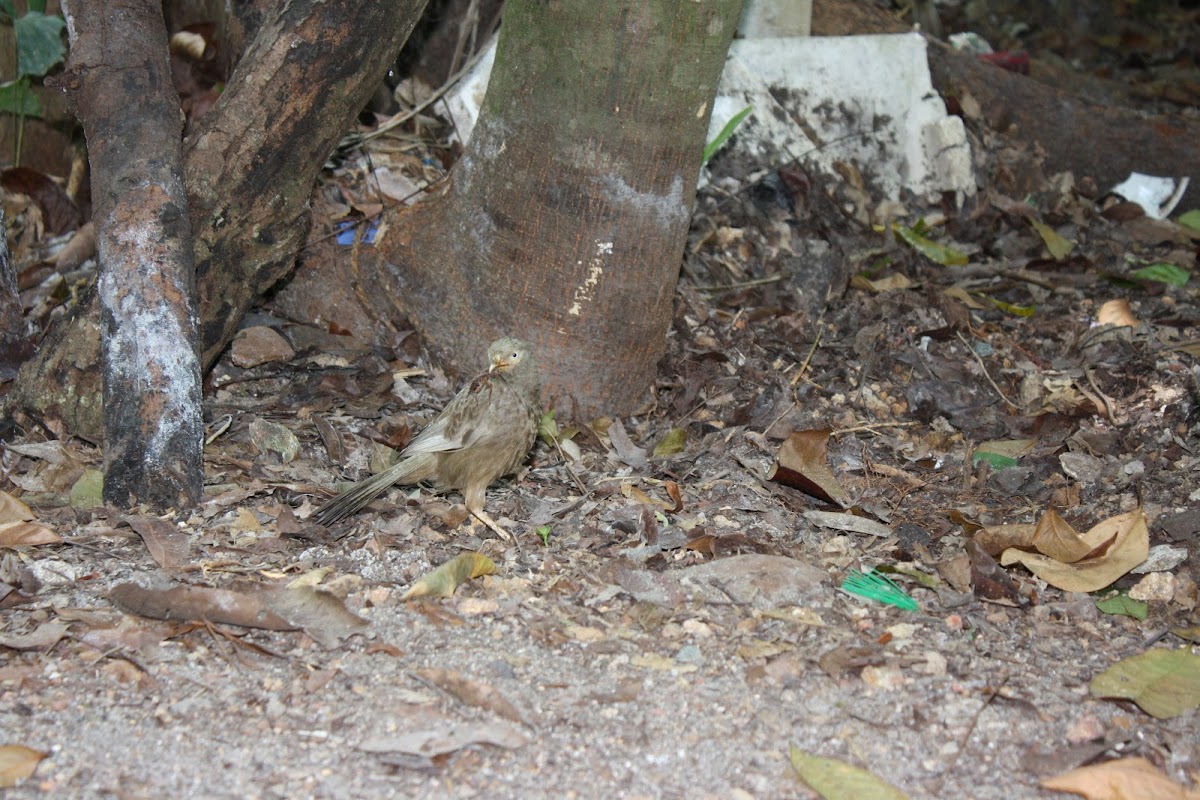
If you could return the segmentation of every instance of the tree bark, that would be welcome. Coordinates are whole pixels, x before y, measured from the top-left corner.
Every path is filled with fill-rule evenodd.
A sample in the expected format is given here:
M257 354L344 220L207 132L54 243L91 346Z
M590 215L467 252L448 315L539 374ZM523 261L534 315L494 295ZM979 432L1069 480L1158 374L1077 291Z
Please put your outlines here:
M184 145L184 169L193 235L200 314L201 365L207 370L231 338L250 303L289 272L310 224L308 200L316 175L389 66L419 16L426 0L368 3L351 0L296 0L277 5L277 14L263 23L218 103ZM78 310L68 327L54 330L36 358L26 364L8 400L10 409L24 409L37 416L59 418L76 434L96 437L101 428L98 346L95 342L98 306L93 299Z
M203 486L201 386L191 233L183 184L180 141L182 120L170 76L166 31L159 4L153 0L117 0L104 6L89 2L63 4L72 46L66 80L78 118L82 121L89 146L99 263L98 293L103 371L104 499L119 508L145 504L156 510L193 507L200 499Z
M987 125L1001 134L1012 131L1027 142L1036 142L1046 153L1046 166L1053 171L1071 170L1078 179L1090 175L1104 192L1136 172L1167 177L1191 176L1194 181L1183 198L1185 208L1195 204L1200 194L1200 183L1194 179L1200 174L1200 122L1181 115L1151 115L1126 108L1103 105L1015 73L1009 72L933 41L928 49L933 83L943 97L952 98L968 93L978 102Z
M622 0L543 3L511 0L506 4L496 62L478 124L442 195L429 199L398 220L380 246L379 286L366 294L383 317L408 316L434 351L457 363L475 364L490 340L507 333L531 341L541 364L548 397L568 414L629 413L644 400L664 348L712 102L741 8L741 0Z

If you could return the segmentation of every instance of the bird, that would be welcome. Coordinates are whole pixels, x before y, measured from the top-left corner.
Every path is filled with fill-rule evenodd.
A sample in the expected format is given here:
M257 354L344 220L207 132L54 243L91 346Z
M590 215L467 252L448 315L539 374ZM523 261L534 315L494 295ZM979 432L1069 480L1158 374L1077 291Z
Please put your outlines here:
M430 479L441 488L461 490L469 512L504 539L513 538L485 512L486 489L499 478L516 470L524 461L536 438L541 414L540 404L541 388L539 372L529 345L518 338L504 337L493 342L487 350L489 368L469 382L429 424L409 443L393 466L361 482L328 501L313 514L315 521L328 526L357 512L394 484L411 484Z

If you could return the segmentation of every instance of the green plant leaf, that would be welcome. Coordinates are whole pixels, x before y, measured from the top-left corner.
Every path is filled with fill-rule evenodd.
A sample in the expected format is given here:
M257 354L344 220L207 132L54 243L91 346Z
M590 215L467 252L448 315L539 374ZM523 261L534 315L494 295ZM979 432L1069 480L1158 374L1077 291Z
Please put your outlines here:
M1200 656L1194 655L1186 649L1157 648L1124 659L1091 680L1090 689L1093 696L1131 699L1146 712L1159 719L1166 719L1181 715L1200 705Z
M29 0L27 9L29 12L44 13L46 6L46 0Z
M8 113L30 117L42 117L42 112L40 103L36 95L31 91L29 78L23 77L17 80L0 85L0 113Z
M753 110L749 107L747 107L731 118L712 141L705 146L703 153L703 158L702 163L707 163L710 158L721 148L730 137L734 131L749 114Z
M1036 306L1021 306L1012 304L989 297L989 301L998 308L1003 311L1012 315L1025 318L1034 316L1036 310Z
M1165 263L1156 263L1132 272L1133 276L1142 280L1158 282L1176 286L1183 286L1187 284L1191 276L1190 272L1173 264Z
M1052 228L1036 220L1030 220L1032 225L1041 237L1053 259L1059 262L1069 254L1075 245L1059 234Z
M61 33L65 24L63 18L32 11L14 21L14 32L17 46L18 62L18 74L24 76L43 76L57 63L63 59L65 50L62 42Z
M671 428L658 443L653 450L653 457L662 457L676 454L684 450L686 439L686 430L682 428Z
M12 20L16 19L15 9L11 0L0 0L0 13Z
M1143 621L1147 618L1148 608L1148 603L1130 598L1127 594L1122 593L1097 601L1096 606L1104 614L1128 616Z
M1194 230L1200 230L1200 209L1193 209L1184 213L1177 218L1178 223Z
M892 229L896 236L911 246L923 255L936 263L946 266L960 266L968 264L968 258L966 254L928 239L919 232L923 226L923 220L913 228L906 227L897 223L892 225Z
M826 800L908 800L908 795L870 772L838 760L809 754L794 746L789 751L790 763L804 783Z

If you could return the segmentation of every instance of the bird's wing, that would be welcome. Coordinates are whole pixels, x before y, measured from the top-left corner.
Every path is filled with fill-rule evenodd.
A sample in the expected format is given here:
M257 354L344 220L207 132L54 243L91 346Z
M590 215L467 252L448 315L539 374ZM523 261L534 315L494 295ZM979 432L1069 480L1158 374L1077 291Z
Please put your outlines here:
M507 435L506 426L496 424L497 413L504 417L508 406L519 399L512 386L501 377L493 373L484 373L476 378L459 392L439 415L417 435L403 452L403 456L455 451L468 447L487 443Z

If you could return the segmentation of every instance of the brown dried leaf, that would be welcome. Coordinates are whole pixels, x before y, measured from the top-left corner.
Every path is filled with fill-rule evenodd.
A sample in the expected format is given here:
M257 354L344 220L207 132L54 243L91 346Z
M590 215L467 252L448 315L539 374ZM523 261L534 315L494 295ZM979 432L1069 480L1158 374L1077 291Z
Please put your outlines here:
M971 564L971 582L976 596L983 600L1003 605L1015 607L1022 605L1022 599L1014 582L989 553L976 540L967 540L965 548Z
M978 530L972 538L989 556L996 557L1009 548L1027 548L1032 546L1036 526L1026 523L989 526Z
M63 540L51 529L41 524L29 522L11 522L0 525L0 547L19 547L61 543Z
M1149 551L1148 528L1144 512L1140 509L1113 517L1096 525L1080 538L1093 550L1087 556L1073 563L1064 563L1039 553L1032 553L1013 548L1005 550L1001 555L1000 563L1006 566L1020 562L1041 579L1065 591L1090 592L1105 588L1145 560Z
M1064 519L1051 509L1042 516L1036 526L1031 544L1039 552L1051 558L1064 563L1073 563L1083 558L1093 551L1094 547L1083 539Z
M71 231L78 227L81 221L81 215L78 209L65 190L46 174L38 170L26 167L14 167L0 172L0 185L12 193L28 195L42 211L47 231L56 236Z
M295 586L282 589L275 589L264 592L265 605L270 611L298 628L323 647L331 648L340 644L343 639L362 632L369 627L369 623L348 610L340 599L331 593L308 586Z
M0 490L0 524L33 520L35 516L30 508L24 502Z
M112 588L110 598L116 607L125 612L155 619L188 621L197 620L271 630L294 630L299 626L280 616L268 608L265 593L250 593L204 587L175 585L168 588L147 588L134 583L124 583Z
M178 571L186 561L190 550L190 537L165 520L152 516L132 516L124 518L132 529L141 537L151 556L159 566L168 571Z
M45 622L28 634L0 635L0 645L14 650L46 650L54 646L67 634L68 625L60 622Z
M48 756L48 754L19 744L5 744L0 746L0 789L14 787L21 781L33 775L40 761Z
M442 669L424 669L415 671L417 675L450 694L465 704L486 710L511 721L521 723L525 722L518 710L493 685L468 678L460 672Z
M488 557L472 550L460 554L424 576L406 591L401 599L408 600L421 597L432 596L448 597L453 595L458 586L476 577L496 573L495 563Z
M1097 313L1097 323L1101 325L1111 325L1125 327L1138 327L1139 321L1133 313L1127 299L1117 299L1104 302Z
M1173 782L1144 758L1132 757L1079 768L1058 776L1042 780L1041 784L1045 789L1081 795L1089 800L1126 800L1130 798L1154 798L1158 800L1200 800L1200 792L1188 789Z
M767 479L790 486L828 503L844 508L850 506L850 499L827 465L827 448L830 432L829 428L793 432L781 445Z

